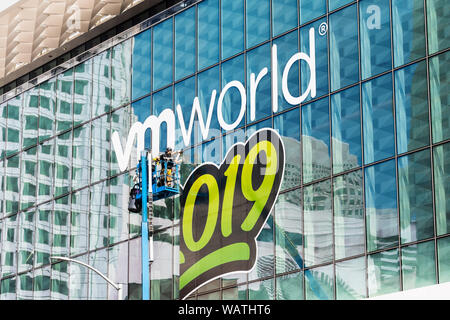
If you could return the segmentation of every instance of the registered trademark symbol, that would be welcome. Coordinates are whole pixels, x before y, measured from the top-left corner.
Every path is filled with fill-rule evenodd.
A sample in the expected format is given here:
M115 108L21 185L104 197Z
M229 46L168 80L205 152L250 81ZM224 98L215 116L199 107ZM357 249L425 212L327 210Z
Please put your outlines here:
M328 27L328 26L326 22L324 22L320 24L318 31L321 36L323 36L327 33Z

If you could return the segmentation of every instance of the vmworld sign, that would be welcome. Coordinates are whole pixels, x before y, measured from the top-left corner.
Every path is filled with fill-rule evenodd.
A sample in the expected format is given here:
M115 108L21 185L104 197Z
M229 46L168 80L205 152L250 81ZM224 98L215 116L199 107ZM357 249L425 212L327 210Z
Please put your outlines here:
M201 111L200 103L198 97L194 97L188 126L186 128L181 106L176 105L176 111L183 138L184 145L189 146L196 114L203 139L207 139L214 109L217 105L217 119L222 129L229 131L235 129L244 117L248 99L250 103L250 121L255 120L256 98L256 93L259 83L268 73L268 67L261 69L257 76L254 72L250 76L249 93L248 97L244 85L239 81L235 80L227 83L218 96L216 90L212 91L208 112L205 118ZM310 93L312 99L316 96L316 67L315 44L315 31L312 27L309 31L309 55L300 51L290 58L284 67L282 75L282 92L285 99L290 105L298 105L304 101ZM151 115L143 123L137 122L132 125L124 149L118 132L112 133L112 141L120 170L124 172L127 168L135 139L137 139L137 159L139 159L141 151L145 149L145 133L150 128L152 135L152 156L157 156L160 152L159 147L161 123L165 122L167 126L167 147L175 148L175 112L169 108L163 111L159 116ZM292 95L288 86L288 75L294 63L303 60L308 64L310 71L310 78L306 91L297 97ZM227 94L232 89L236 89L240 92L241 102L239 115L233 123L227 123L223 116L223 102ZM272 54L271 78L272 86L272 112L278 112L278 94L279 90L278 71L278 60L277 45L272 45Z

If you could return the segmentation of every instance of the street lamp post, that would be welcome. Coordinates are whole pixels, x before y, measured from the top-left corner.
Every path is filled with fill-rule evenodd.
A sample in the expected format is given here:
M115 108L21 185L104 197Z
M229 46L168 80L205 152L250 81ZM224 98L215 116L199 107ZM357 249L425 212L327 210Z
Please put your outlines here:
M122 300L123 294L123 285L121 284L117 284L110 279L102 273L97 269L83 262L69 258L60 256L52 256L51 259L66 261L76 263L86 267L87 268L93 271L103 278L106 281L118 291L118 300Z

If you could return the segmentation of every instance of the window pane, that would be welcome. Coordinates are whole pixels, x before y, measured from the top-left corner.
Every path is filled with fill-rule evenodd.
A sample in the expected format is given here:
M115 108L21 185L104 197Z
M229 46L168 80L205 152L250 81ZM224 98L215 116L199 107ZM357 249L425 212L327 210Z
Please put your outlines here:
M172 237L171 235L172 229L168 229L168 230L154 234L154 245L155 259L151 267L151 272L150 276L151 280L151 293L150 295L152 300L171 300L173 295L172 289L173 289L172 281L173 277L172 270L173 260L172 251Z
M390 157L394 155L394 126L392 104L392 77L390 73L386 75L367 82L362 85L363 105L363 120L364 142L364 162L367 164Z
M366 296L366 276L365 269L366 271L365 258L362 257L338 263L336 263L336 300L349 300L364 299Z
M31 272L29 273L23 274L18 277L17 290L17 300L32 300L33 298L33 281L32 274Z
M328 98L325 98L302 107L302 130L303 152L303 183L307 183L330 175L331 171L330 164L330 138L329 107Z
M326 0L317 0L313 1L307 0L300 0L300 24L303 24L309 21L326 13Z
M1 294L0 295L0 299L3 300L16 300L16 277L12 278L5 279L1 281L0 290Z
M91 122L91 171L91 183L98 181L107 177L109 170L110 140L110 126L109 117L105 115Z
M394 61L395 67L399 66L422 57L425 55L425 29L423 0L393 0L392 5L394 48Z
M305 286L306 300L333 300L334 274L333 269L333 265L329 265L325 266L307 270L305 270Z
M37 86L32 89L24 93L23 118L23 139L22 148L24 148L35 145L37 143L38 131L38 117L39 95L39 87ZM0 133L0 147L2 142L1 137L3 133ZM0 116L2 114L0 106ZM2 127L0 123L0 132ZM0 156L1 159L1 153Z
M403 286L403 290L407 290L432 285L436 283L435 249L434 241L429 241L427 242L421 243L402 248L402 264Z
M19 215L15 215L7 218L0 222L3 223L3 230L1 242L1 263L2 267L1 272L1 278L10 275L17 273L17 244L19 239L17 233L17 225L18 221L17 216Z
M88 300L107 300L107 282L95 272L89 270L89 289ZM108 268L108 254L106 250L98 250L100 251L93 252L89 254L89 265L90 265L104 274L107 274Z
M395 160L390 161L378 164L365 169L365 198L366 214L367 236L367 251L372 251L384 248L388 248L398 244L398 225L397 210Z
M151 35L152 29L149 29L135 36L133 41L132 70L132 101L151 92L151 82L148 75L151 75Z
M397 148L398 153L406 152L429 144L429 125L428 102L426 66L425 61L399 70L395 72L395 90L396 112Z
M244 49L244 0L235 0L233 1L221 1L221 36L222 60L240 52Z
M20 184L21 188L21 209L25 209L32 206L36 203L36 198L37 184L36 179L38 171L37 156L37 146L22 153L21 176L21 180ZM9 174L9 168L8 171Z
M368 281L369 297L372 297L390 293L400 291L400 278L399 255L398 249L393 249L395 250L386 251L371 255L368 256Z
M52 240L51 223L53 206L53 202L49 202L45 204L38 207L36 220L35 251L35 268L42 265L48 264L50 263L51 241Z
M352 169L361 166L362 162L361 145L361 132L360 97L360 89L358 85L331 96L332 128L333 158L333 173L338 173Z
M155 26L153 30L153 56L152 54L153 62L153 90L156 90L172 82L173 64L172 60L173 50L173 19L171 18Z
M22 105L22 96L20 95L8 101L7 114L7 134L6 155L8 156L14 154L22 149L22 114L23 110Z
M148 96L139 100L138 100L131 104L131 108L132 112L131 119L132 124L128 124L128 128L129 127L138 121L144 123L147 118L151 115L151 108L152 96ZM151 146L151 132L146 130L145 137L145 141L144 146L149 149ZM136 154L137 143L134 143L131 154L131 163L136 163L137 163ZM124 135L120 135L121 139L122 147L125 145L128 137L128 131L126 131ZM161 96L162 92L166 92L169 90L165 88L165 90L159 92L155 95ZM136 165L134 164L133 167Z
M111 50L109 49L105 51L94 57L93 66L93 90L92 117L96 117L109 111L111 107L111 94L110 90L111 86L111 64L110 60L111 54Z
M358 46L358 32L357 19L356 4L355 4L333 14L329 16L330 48L330 64L331 90L333 91L349 85L358 81L359 77Z
M430 59L430 89L431 103L433 138L433 142L437 142L448 139L450 138L450 118L449 105L448 101L450 100L450 85L448 67L450 59L450 51L446 52Z
M434 176L435 204L436 216L437 234L441 235L446 233L450 233L450 184L448 183L450 180L450 142L434 148Z
M68 262L63 262L52 265L51 278L51 300L67 300L69 293L69 279L68 266Z
M248 299L251 300L273 300L274 298L274 290L275 292L274 283L274 279L269 279L259 282L250 283L248 286Z
M334 226L335 248L335 259L340 259L364 253L365 228L363 202L362 171L358 170L334 179L333 187L334 203Z
M399 187L400 219L401 231L401 237L402 243L425 239L434 236L434 230L432 194L430 151L424 150L398 159Z
M39 142L40 142L53 136L55 129L55 119L56 97L56 77L55 77L40 85L40 93L39 116Z
M221 143L221 138L217 138L209 142L202 144L202 156L201 158L203 163L207 162L211 162L220 165L223 159L221 157L221 149L220 151Z
M34 209L26 212L20 213L19 239L18 252L18 272L20 272L31 269L33 266L34 256L35 222L35 218L36 214Z
M175 80L178 80L196 72L196 65L195 61L196 55L196 46L195 42L196 32L196 15L195 6L187 10L186 10L175 16Z
M297 26L298 22L298 7L297 0L272 0L272 14L273 36L278 35L293 28Z
M217 66L198 74L198 96L203 118L205 122L209 111L212 95L212 91L216 90L216 102L220 93L220 81L219 66ZM217 106L215 101L212 114L210 128L207 139L220 136L221 130L218 120L217 115ZM189 104L185 107L189 109Z
M6 134L7 126L7 105L7 103L0 104L0 159L2 159L6 154L6 144L7 138Z
M70 279L69 294L71 300L88 300L88 275L89 269L77 263L70 263L69 268ZM77 257L76 261L77 260L84 263L88 264L88 255Z
M303 287L303 272L298 272L296 273L290 274L278 277L275 279L277 288L276 295L277 300L304 300Z
M128 208L128 198L124 198L124 196L129 194L128 180L129 178L128 174L124 174L126 175L121 175L110 180L109 201L110 216L109 219L109 244L111 244L124 240L128 239L128 217L129 213Z
M438 51L448 48L450 45L450 41L448 36L450 32L450 26L448 22L450 17L450 12L448 9L448 4L446 0L426 0L427 10L428 39L429 45L429 54L432 54Z
M71 170L72 156L72 132L70 131L57 137L56 136L55 155L55 180L54 193L55 197L69 192L70 188L71 180L70 182L71 175L70 168Z
M70 231L70 254L73 256L84 252L88 250L88 229L89 207L89 189L87 188L82 190L71 195L71 203L72 203L70 220L71 224Z
M361 66L362 80L392 68L391 53L390 12L389 0L378 0L376 5L368 1L364 1L360 2L360 27L361 49Z
M51 272L50 267L46 267L44 268L38 269L34 271L33 287L34 293L33 299L38 300L49 300L51 296L50 293L50 276ZM80 267L85 269L85 267L80 266Z
M73 108L72 104L73 96L73 69L71 69L59 75L58 74L57 79L56 120L56 132L60 132L68 129L73 126Z
M219 61L219 0L207 0L198 4L198 71Z
M111 134L114 134L114 131L118 133L122 148L125 148L126 143L131 126L130 122L131 116L131 106L126 106L112 113L111 118ZM113 175L119 173L120 171L119 165L118 165L116 153L114 148L112 148L111 153L111 174ZM130 158L134 160L133 163L134 163L133 168L137 162L134 158L136 157L136 152L132 152L131 156ZM147 105L148 110L150 110L150 104Z
M268 39L270 35L270 0L246 0L246 32L247 48L252 47Z
M69 256L69 243L70 217L70 213L71 207L70 196L66 196L56 200L54 204L53 223L52 234L53 232L52 247L52 254L59 256Z
M72 153L73 158L72 165L72 189L75 190L87 185L89 183L90 145L90 134L91 124L89 123L77 128L73 130Z
M10 158L6 162L6 170L7 174L5 178L6 183L5 186L5 214L15 213L15 212L19 211L19 199L20 191L19 193L20 171L21 163L20 154L19 154Z
M301 191L300 189L279 195L275 205L275 214L276 256L276 274L292 271L298 269L302 269L304 265L302 248L303 242L303 217L301 205Z
M254 267L248 275L249 281L262 278L269 277L273 277L274 273L274 228L273 219L268 219L261 231L256 240L256 244L258 248L257 253L256 262ZM261 293L263 296L265 291L263 288ZM267 289L270 287L263 286ZM236 274L232 277L236 278ZM269 214L272 215L273 211ZM273 279L269 280L273 282ZM269 285L273 285L272 283Z
M112 108L116 108L120 106L130 102L131 78L131 40L129 39L115 46L111 50L112 59L111 66L111 75L112 79L111 90Z
M74 68L75 72L74 91L74 103L73 107L74 117L74 126L78 125L87 121L90 120L91 113L92 107L92 82L93 58L78 65Z
M90 188L90 202L89 225L89 249L91 250L103 247L108 245L108 226L109 208L108 204L109 192L109 187L106 181L95 185Z
M328 262L333 259L333 233L331 205L331 190L330 179L326 181L311 185L304 188L304 222L305 266L307 267Z
M450 281L450 237L444 237L446 238L438 239L437 242L437 250L439 274L439 283L442 283Z
M123 292L121 292L122 298L125 300L128 296L127 288L126 284L128 283L128 242L123 243L107 249L108 255L108 277L114 282L119 284L123 284L122 288ZM118 292L115 288L108 284L108 300L118 300Z
M329 0L329 11L335 10L336 9L340 7L353 1L354 0Z
M191 77L175 85L175 106L180 105L182 110L183 117L184 123L184 128L187 128L186 132L188 132L193 106L193 101L196 96L196 77ZM190 138L190 144L192 145L199 142L203 140L201 135L200 126L194 122ZM184 147L183 138L180 126L181 118L179 118L176 124L177 131L181 133L175 138L177 147L179 145ZM206 122L207 116L206 111L203 115L204 123ZM167 92L167 95L171 96L172 92ZM206 107L209 111L209 102ZM161 145L165 151L166 146ZM199 121L198 117L194 120ZM164 138L160 141L163 142ZM155 106L155 100L154 103Z

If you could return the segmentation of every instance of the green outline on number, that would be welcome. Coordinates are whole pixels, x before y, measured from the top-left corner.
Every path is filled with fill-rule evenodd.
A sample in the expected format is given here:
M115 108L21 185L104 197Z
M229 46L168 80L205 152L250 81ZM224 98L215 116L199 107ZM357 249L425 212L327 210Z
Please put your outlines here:
M215 251L207 255L201 259L184 272L180 277L179 282L179 286L180 290L190 282L195 279L202 274L216 267L230 262L237 261L245 261L250 259L250 248L248 244L243 242L239 242L226 246Z

